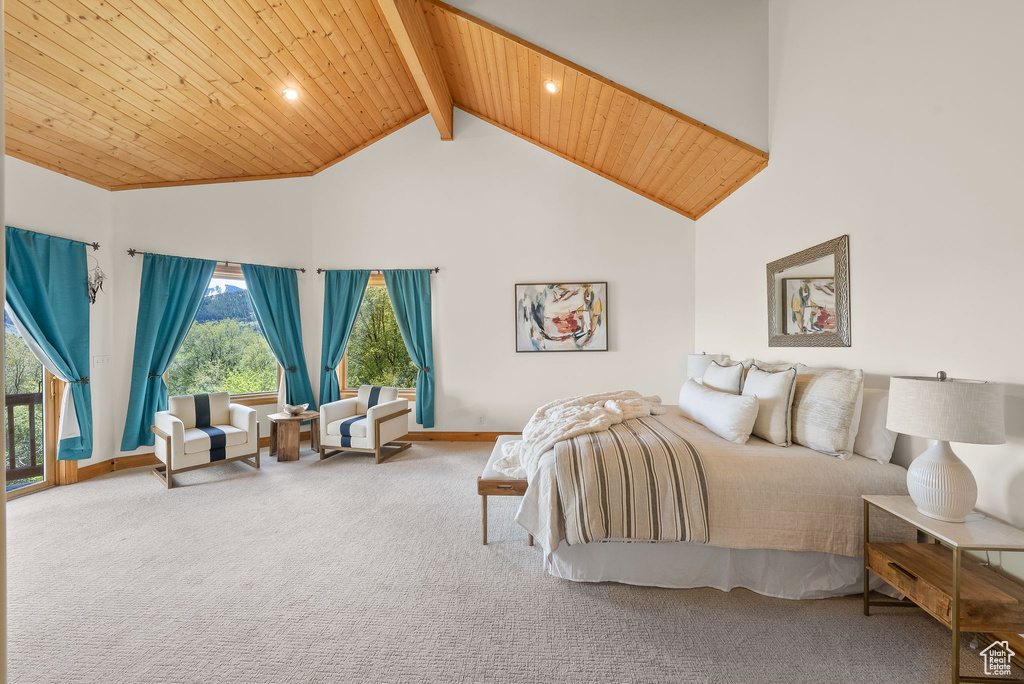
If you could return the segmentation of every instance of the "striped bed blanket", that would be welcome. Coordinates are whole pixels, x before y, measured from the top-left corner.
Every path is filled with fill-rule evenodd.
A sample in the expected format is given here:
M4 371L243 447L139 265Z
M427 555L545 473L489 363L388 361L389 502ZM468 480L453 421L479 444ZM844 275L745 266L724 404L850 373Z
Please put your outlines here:
M567 544L582 544L594 541L667 542L687 541L707 544L709 538L709 513L707 484L703 462L695 447L656 419L641 417L611 426L609 430L580 435L557 443L554 450L556 483L564 518L564 533Z

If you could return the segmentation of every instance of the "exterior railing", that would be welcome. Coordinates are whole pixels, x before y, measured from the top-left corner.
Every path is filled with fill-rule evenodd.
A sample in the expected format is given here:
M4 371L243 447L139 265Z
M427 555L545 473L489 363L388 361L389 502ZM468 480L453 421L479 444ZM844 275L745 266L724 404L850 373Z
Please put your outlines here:
M27 393L23 394L6 394L7 428L7 478L9 482L26 478L41 477L44 473L43 445L37 437L37 414L42 421L42 393ZM15 417L15 409L21 406L28 406L29 442L28 459L18 453Z

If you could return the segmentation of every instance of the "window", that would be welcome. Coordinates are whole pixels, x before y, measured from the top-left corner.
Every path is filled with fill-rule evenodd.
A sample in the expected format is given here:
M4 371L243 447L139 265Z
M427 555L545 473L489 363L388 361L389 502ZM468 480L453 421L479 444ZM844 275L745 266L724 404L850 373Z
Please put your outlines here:
M195 319L166 375L168 390L171 396L209 392L225 391L234 395L264 395L268 399L277 394L279 370L277 362L257 322L240 268L218 265Z
M347 347L344 361L339 368L342 389L357 390L360 385L390 386L408 390L402 394L408 396L415 391L418 369L411 359L405 346L383 278L380 274L373 274L357 317Z
M5 439L6 489L9 492L44 482L44 415L43 404L44 368L33 353L5 309L4 316L5 348L4 366L5 376L6 412L4 430Z

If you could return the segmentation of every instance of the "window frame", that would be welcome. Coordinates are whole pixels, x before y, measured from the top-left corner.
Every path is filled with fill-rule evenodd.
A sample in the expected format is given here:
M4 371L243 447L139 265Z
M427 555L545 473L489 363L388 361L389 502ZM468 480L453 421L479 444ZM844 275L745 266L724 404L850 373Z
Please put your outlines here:
M356 397L358 394L358 389L350 389L346 387L347 383L347 348L337 367L336 372L339 380L340 394L341 399ZM382 273L371 273L366 287L387 287ZM415 401L416 395L416 388L398 388L398 397L411 401Z
M43 478L39 482L25 485L13 490L5 492L5 499L9 501L30 494L45 490L64 483L58 480L58 465L57 454L59 442L59 428L61 404L65 383L52 374L44 366L43 371L43 396L42 409L40 418L43 422L43 455L44 459Z
M277 361L277 389L273 391L236 394L230 395L231 402L249 407L265 405L277 404L279 395L283 372L281 365ZM216 278L244 280L244 275L240 265L220 261L215 268L212 278ZM167 373L165 372L163 377L166 385L167 381Z

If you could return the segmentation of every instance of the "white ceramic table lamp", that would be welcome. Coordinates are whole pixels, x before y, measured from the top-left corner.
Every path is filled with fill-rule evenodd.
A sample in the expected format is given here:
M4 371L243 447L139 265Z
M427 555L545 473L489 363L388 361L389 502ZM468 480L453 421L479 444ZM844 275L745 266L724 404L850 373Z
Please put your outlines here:
M949 442L980 444L1005 444L1003 386L999 384L972 380L948 379L943 371L935 377L891 377L886 427L892 431L937 440L932 446L914 460L907 471L908 490L919 511L929 517L951 522L962 522L973 509L977 499L977 485L970 470L951 449Z
M700 354L689 354L687 358L687 374L688 378L696 380L701 380L706 370L713 361L722 362L723 356L719 354L710 354L702 353Z

